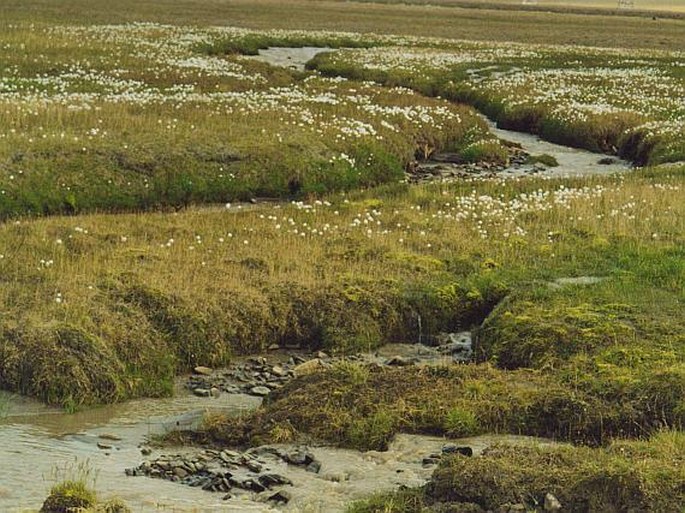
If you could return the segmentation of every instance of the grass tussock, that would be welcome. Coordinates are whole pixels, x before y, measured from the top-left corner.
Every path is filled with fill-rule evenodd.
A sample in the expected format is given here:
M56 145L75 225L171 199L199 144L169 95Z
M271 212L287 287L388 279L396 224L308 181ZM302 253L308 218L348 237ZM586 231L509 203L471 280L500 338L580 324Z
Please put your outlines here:
M457 456L444 461L424 488L376 496L348 508L349 513L436 513L440 512L479 513L496 509L507 504L522 504L531 510L542 510L547 493L554 494L566 511L628 511L634 509L659 513L679 511L685 499L682 462L685 449L682 432L664 431L643 442L617 441L607 448L597 449L570 447L535 447L496 445L487 450L482 457L472 458Z
M403 432L446 436L456 438L494 432L540 436L593 445L604 444L613 437L646 436L663 427L682 428L685 421L681 400L683 374L664 378L662 371L654 370L641 384L618 392L610 376L592 375L594 387L574 388L561 376L531 370L501 371L486 365L391 369L371 368L353 369L336 369L300 378L272 395L266 404L253 413L240 418L216 417L210 418L198 439L231 446L243 446L288 441L315 440L363 450L385 450L396 433ZM678 386L678 390L668 392L666 386ZM287 427L287 440L281 439ZM676 398L669 403L665 397Z

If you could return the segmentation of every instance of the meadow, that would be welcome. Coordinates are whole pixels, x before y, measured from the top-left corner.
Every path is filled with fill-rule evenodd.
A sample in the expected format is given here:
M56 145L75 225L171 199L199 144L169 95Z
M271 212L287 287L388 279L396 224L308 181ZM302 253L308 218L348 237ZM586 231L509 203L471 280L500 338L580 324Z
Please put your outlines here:
M430 341L442 332L473 329L477 361L469 365L422 368L377 369L348 364L294 380L253 413L239 418L212 417L192 439L232 446L313 440L361 449L384 449L398 431L458 437L492 432L545 436L574 444L549 454L540 449L514 457L505 446L472 464L457 459L444 462L427 488L372 498L352 511L443 511L435 504L468 502L484 510L517 500L528 503L547 489L583 510L583 476L592 476L596 500L615 488L621 500L649 511L671 511L684 501L682 428L685 421L685 201L685 77L683 73L682 20L426 6L329 2L159 1L153 4L69 1L65 3L4 1L0 42L0 387L73 410L98 404L172 394L174 378L198 365L220 367L239 355L260 353L273 344L294 345L344 356L392 342ZM629 159L640 167L620 175L567 178L484 176L418 186L405 183L406 166L442 150L485 162L503 151L479 111L508 128L535 133L549 140ZM267 46L323 46L340 50L317 56L304 72L272 67L248 58ZM502 474L507 490L473 484ZM517 457L537 469L519 480Z
M505 128L535 133L550 141L604 153L617 154L640 165L682 161L685 157L685 78L681 70L683 54L678 52L608 50L595 48L541 46L464 42L453 46L446 44L405 47L381 47L363 50L349 50L318 56L310 66L326 74L345 76L412 88L426 95L441 97L475 106Z

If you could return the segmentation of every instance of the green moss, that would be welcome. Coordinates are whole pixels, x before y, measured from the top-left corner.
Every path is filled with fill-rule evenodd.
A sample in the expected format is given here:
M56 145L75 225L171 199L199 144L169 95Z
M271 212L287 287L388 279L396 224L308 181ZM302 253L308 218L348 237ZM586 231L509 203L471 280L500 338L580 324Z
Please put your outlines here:
M658 512L677 511L685 497L685 489L682 484L684 475L680 463L683 457L682 433L674 435L680 440L670 458L637 451L626 456L625 450L560 447L493 446L480 458L453 457L444 462L436 471L425 493L434 502L470 502L490 510L505 504L522 503L532 507L543 503L546 493L553 493L566 511L627 511L631 509ZM656 446L662 440L658 437L647 446Z
M558 161L554 156L546 154L539 155L530 155L526 162L533 164L540 163L548 167L558 167L559 165Z
M506 166L509 161L509 152L498 140L482 140L473 143L467 146L460 151L460 155L465 162L488 162Z

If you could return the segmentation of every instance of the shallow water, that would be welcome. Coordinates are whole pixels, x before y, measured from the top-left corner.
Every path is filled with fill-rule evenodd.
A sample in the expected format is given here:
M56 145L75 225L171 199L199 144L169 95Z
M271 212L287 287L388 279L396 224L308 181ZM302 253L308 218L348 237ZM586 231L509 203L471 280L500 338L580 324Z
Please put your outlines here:
M273 47L259 50L259 54L255 56L246 56L245 58L251 59L267 63L271 65L294 69L300 71L304 71L306 63L320 53L331 51L332 48L320 47L284 48L282 47Z
M532 155L539 155L546 154L555 157L560 166L549 168L537 174L555 177L593 175L610 174L628 171L631 166L629 162L613 157L614 162L610 164L599 164L600 160L608 156L544 141L535 135L496 128L496 124L488 120L491 132L499 138L519 144L527 152ZM524 174L526 167L516 170L512 169L503 171L513 174Z
M96 476L96 487L104 497L116 495L127 501L135 512L169 511L174 512L199 512L232 511L223 506L220 496L158 480L127 478L124 469L138 464L142 459L139 446L148 435L163 433L179 424L188 427L199 420L205 411L220 410L238 413L254 408L260 402L252 397L240 395L225 395L216 399L202 399L179 391L175 398L137 400L122 404L71 414L43 406L36 402L5 394L1 402L7 402L6 412L0 422L0 512L10 512L39 509L54 479L54 469L77 462L86 463ZM267 511L247 502L239 511ZM102 434L109 434L121 438L119 442L98 437ZM112 446L112 450L103 450L97 447L98 442ZM62 474L59 478L69 477Z
M258 496L244 491L225 501L222 493L213 493L167 481L143 477L126 477L124 470L163 453L191 453L195 449L169 448L162 451L155 449L150 456L142 457L139 447L148 435L173 429L177 421L189 427L206 411L221 410L237 413L254 408L260 401L250 396L225 394L217 399L204 399L181 393L176 398L138 400L70 415L25 399L9 396L9 412L0 422L0 459L2 466L0 477L0 512L15 512L39 509L50 487L55 481L54 469L78 462L87 464L96 476L95 485L101 498L117 496L125 500L135 512L268 512L277 510L262 501L273 491ZM351 501L381 490L392 490L401 485L414 486L425 483L435 467L423 467L422 459L433 453L439 453L446 440L442 438L400 434L386 452L364 452L326 447L314 447L310 450L323 465L318 475L281 462L271 465L271 470L292 479L294 487L286 487L293 499L281 510L314 513L342 512ZM449 442L472 447L476 455L493 442L526 443L546 443L538 439L510 436L485 436ZM121 441L99 438L102 433L119 437ZM111 451L98 448L98 442L112 446Z

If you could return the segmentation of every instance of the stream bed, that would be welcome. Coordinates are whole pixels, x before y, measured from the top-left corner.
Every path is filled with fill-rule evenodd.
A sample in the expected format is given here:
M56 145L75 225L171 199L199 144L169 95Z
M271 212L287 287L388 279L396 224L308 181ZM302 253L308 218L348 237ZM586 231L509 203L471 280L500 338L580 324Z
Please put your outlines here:
M399 486L417 486L425 483L436 466L424 463L425 458L440 453L447 444L471 447L475 456L494 442L540 444L548 441L526 437L490 435L457 440L415 435L398 435L386 452L370 451L366 452L322 446L306 448L322 464L318 474L281 461L265 459L269 471L287 478L293 484L284 487L290 499L287 505L278 506L265 502L276 490L258 493L234 489L228 499L225 493L210 492L170 481L142 476L126 476L126 470L144 461L168 455L191 458L202 450L194 448L151 448L145 445L147 437L177 428L196 426L205 412L218 411L236 415L254 409L261 400L245 394L223 394L217 398L200 398L179 387L176 398L146 399L69 414L17 396L4 395L5 413L0 422L0 460L3 464L0 479L0 512L38 511L53 483L71 476L62 469L85 464L93 477L100 498L118 497L124 500L134 512L174 512L183 513L292 511L326 513L343 512L350 502L378 491L395 489ZM270 445L274 450L291 450L296 446ZM141 453L141 446L151 452L144 457Z

